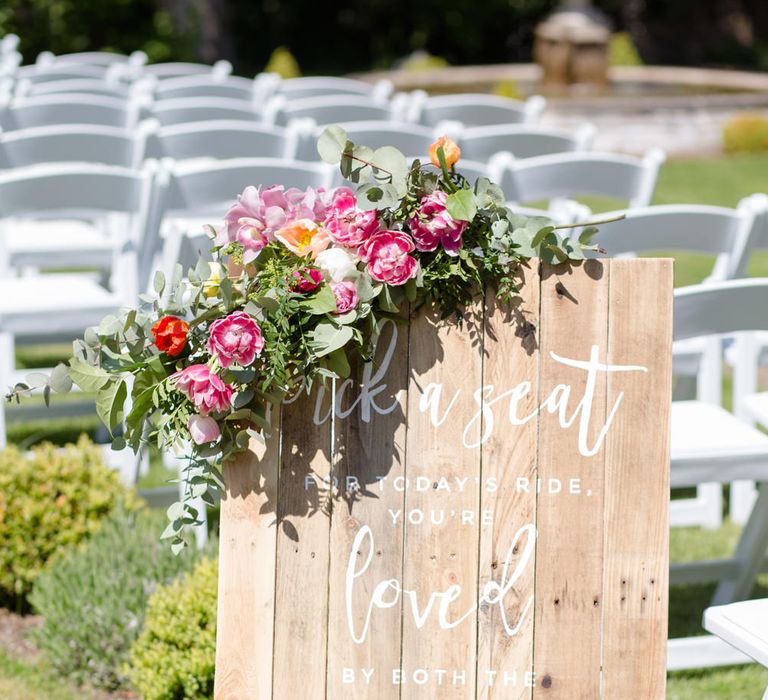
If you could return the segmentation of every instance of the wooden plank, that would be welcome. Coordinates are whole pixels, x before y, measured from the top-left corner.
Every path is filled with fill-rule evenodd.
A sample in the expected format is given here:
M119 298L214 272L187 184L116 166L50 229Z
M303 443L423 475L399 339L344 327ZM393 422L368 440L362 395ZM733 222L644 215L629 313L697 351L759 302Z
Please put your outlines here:
M405 529L402 670L401 697L425 699L474 698L476 686L476 639L479 527L479 420L473 420L478 411L473 394L481 385L482 335L482 302L467 311L462 326L452 322L438 322L434 314L421 314L412 321L409 346L410 381L409 385L406 471L409 481L405 496Z
M371 598L377 585L390 579L402 580L404 492L393 488L393 483L405 474L406 425L408 366L408 326L389 321L383 325L373 363L353 365L350 381L338 383L335 434L334 476L341 496L334 504L331 526L331 558L328 638L329 656L327 685L329 698L394 699L400 696L400 686L393 684L393 670L399 669L402 624L401 600L386 609L369 609ZM348 577L347 571L352 560L355 575ZM348 587L351 609L347 609Z
M316 400L316 390L310 397L303 393L299 399L283 406L282 434L278 488L278 518L275 605L275 629L273 698L325 699L325 685L322 681L325 675L327 656L327 603L330 519L328 509L331 455L331 421L316 426L311 408Z
M611 524L610 537L606 537L603 604L604 632L603 670L604 698L625 697L628 687L636 700L663 700L666 690L666 652L668 585L669 416L671 396L671 370L673 267L671 259L642 260L612 260L610 277L608 365L643 365L647 370L608 373L608 410L618 401L622 402L606 441L605 520Z
M604 364L607 352L609 265L592 260L578 267L542 265L540 336L540 389L542 404L539 439L539 475L543 484L537 502L536 598L535 603L534 658L536 681L533 697L569 700L593 700L600 696L604 449L589 457L588 453L596 446L597 434L605 423L606 375L598 372L591 387L586 370L568 365L564 360L588 361L596 346L599 360ZM578 479L580 494L571 493L572 479ZM583 399L592 397L591 404Z
M483 427L488 436L482 447L481 514L490 514L489 521L482 520L480 543L477 684L477 697L483 699L523 700L531 698L533 679L533 634L534 556L535 539L538 418L538 374L539 278L538 263L524 269L522 297L515 305L499 306L491 289L486 296L483 375L485 417ZM484 590L490 593L509 587L497 605L483 598Z
M215 692L215 700L266 700L272 697L273 624L276 551L276 534L273 517L264 517L263 513L274 513L276 508L278 467L278 439L277 430L265 445L253 439L248 452L222 467L226 489L221 502Z

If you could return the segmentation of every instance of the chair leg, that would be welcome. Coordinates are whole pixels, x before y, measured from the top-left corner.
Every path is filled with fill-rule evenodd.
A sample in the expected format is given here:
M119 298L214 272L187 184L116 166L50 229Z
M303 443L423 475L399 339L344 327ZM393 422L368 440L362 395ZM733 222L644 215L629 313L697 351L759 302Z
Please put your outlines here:
M11 383L10 377L15 367L15 352L13 336L8 333L0 332L0 387L2 391L0 411L0 449L4 449L7 445L6 422L6 402L4 396L6 391Z
M729 507L729 512L731 521L737 524L742 525L746 523L752 510L757 495L754 482L750 481L737 481L731 483Z
M697 486L697 499L701 504L701 526L708 529L718 529L722 524L723 500L723 489L721 484L717 483L706 483Z
M745 599L750 595L754 586L755 579L761 568L768 545L768 481L758 484L758 496L737 546L734 559L739 565L738 573L734 578L721 581L717 588L712 600L711 605L722 605Z

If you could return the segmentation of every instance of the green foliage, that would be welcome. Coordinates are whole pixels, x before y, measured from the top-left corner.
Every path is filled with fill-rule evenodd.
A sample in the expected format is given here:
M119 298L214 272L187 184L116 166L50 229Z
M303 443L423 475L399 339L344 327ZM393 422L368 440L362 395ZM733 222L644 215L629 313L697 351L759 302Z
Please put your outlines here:
M412 73L443 68L450 65L446 59L440 56L433 55L425 51L416 51L395 66L404 71Z
M181 697L187 700L207 700L212 697L214 677L217 590L217 562L209 558L198 563L193 572L167 586L161 587L150 596L143 630L130 650L130 666L127 671L132 684L145 700L174 700Z
M493 85L491 92L495 95L512 99L522 99L523 96L516 81L511 79L499 81Z
M135 503L130 492L120 484L117 473L104 464L101 451L85 438L81 438L76 445L69 445L59 450L49 443L39 445L28 457L16 447L9 447L0 453L0 543L0 596L21 607L33 583L50 559L66 548L88 537L98 529L104 517L111 513L123 501L131 507Z
M185 13L175 13L173 18L163 4L150 0L26 0L8 0L0 5L0 34L15 33L20 37L19 49L23 54L26 62L32 62L41 51L51 51L57 54L84 51L103 50L127 53L140 49L147 53L150 61L181 60L195 60L194 43L197 39L199 23L194 3L190 3Z
M130 646L142 627L148 592L173 579L179 572L190 569L195 560L194 548L186 557L176 557L156 537L163 520L162 514L145 511L132 514L121 510L105 521L101 529L86 542L69 550L38 577L30 597L34 609L43 616L43 625L35 634L35 642L44 650L51 665L64 676L99 687L115 688L125 684L123 669Z
M741 152L748 153L768 151L768 117L756 113L740 114L730 119L724 127L723 134L724 148L727 153L737 153Z
M296 78L301 76L301 72L300 67L296 59L288 48L284 46L278 46L272 53L264 69L264 72L277 74L284 79Z
M630 34L627 32L617 32L612 35L609 45L609 64L612 66L635 66L644 65Z

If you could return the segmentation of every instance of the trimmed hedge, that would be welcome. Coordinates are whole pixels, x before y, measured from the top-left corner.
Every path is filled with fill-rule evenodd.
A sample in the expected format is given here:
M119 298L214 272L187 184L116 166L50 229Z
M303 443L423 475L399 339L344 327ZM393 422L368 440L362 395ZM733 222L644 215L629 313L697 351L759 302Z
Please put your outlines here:
M194 570L171 584L158 589L150 598L145 618L144 628L131 649L128 674L133 686L145 700L207 700L213 696L217 592L217 561L212 559L204 559L198 563Z

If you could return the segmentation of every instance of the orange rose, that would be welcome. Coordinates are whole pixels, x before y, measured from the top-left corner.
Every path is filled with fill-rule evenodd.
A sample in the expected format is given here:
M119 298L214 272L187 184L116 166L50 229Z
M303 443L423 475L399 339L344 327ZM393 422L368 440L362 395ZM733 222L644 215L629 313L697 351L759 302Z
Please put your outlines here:
M313 259L330 245L330 239L328 231L309 219L299 219L287 225L275 232L275 238L295 254L303 257L310 255Z
M155 341L156 347L170 357L175 357L185 349L189 325L183 320L173 316L165 316L157 321L151 328Z
M446 167L451 168L460 159L461 153L461 149L453 140L446 136L441 136L430 146L429 153L432 162L436 167L440 167L440 161L438 155L438 149L442 146Z

